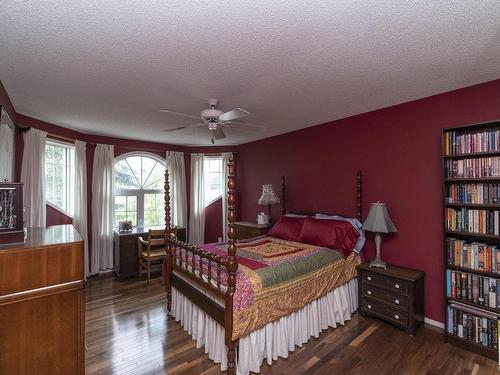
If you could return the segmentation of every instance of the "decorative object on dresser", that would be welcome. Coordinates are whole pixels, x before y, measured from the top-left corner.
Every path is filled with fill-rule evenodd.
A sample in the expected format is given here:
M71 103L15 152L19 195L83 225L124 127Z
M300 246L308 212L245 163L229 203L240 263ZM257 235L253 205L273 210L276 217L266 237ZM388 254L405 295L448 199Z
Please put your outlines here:
M419 325L423 322L424 316L424 272L405 268L388 265L384 268L373 268L367 263L363 263L358 266L358 288L360 312L364 315L370 315L384 320L404 330L410 335L414 335Z
M271 210L272 205L278 204L280 203L280 199L277 195L272 184L264 184L262 187L262 193L258 201L259 206L260 205L266 205L268 206L269 218L269 223L273 222L272 221L272 217ZM267 223L263 223L261 224L265 224Z
M15 243L21 243L24 241L23 218L23 210L22 183L0 183L0 244Z
M119 232L128 232L132 231L133 227L132 222L131 220L123 220L118 222L119 227L118 228Z
M443 129L442 141L443 185L444 260L445 278L445 340L452 344L483 355L495 360L499 360L498 325L500 314L500 150L500 121Z
M119 279L124 279L130 277L138 277L139 261L137 254L138 244L138 238L141 237L147 236L149 229L160 229L165 227L161 226L160 227L144 228L134 228L129 232L120 232L116 228L113 233L114 259L114 272ZM186 228L177 228L177 238L181 241L186 241Z
M370 263L370 267L375 267L386 268L386 263L381 260L380 251L382 239L380 233L390 233L397 232L397 229L391 220L385 203L376 202L371 204L369 213L365 221L364 221L362 229L376 233L375 240L377 254L375 259Z
M235 238L238 240L246 239L264 235L268 232L271 227L271 224L258 224L254 222L246 222L243 221L234 223L235 233Z
M85 288L83 258L83 241L73 225L57 225L59 226L27 228L26 243L4 245L0 245L0 374L59 374L84 375L85 348L84 344L85 334L84 327L85 317L84 298Z
M158 230L149 229L146 241L142 237L138 237L138 251L139 273L139 279L142 279L143 267L147 272L147 282L150 283L151 269L161 269L166 254L165 247L165 229L156 229ZM171 235L175 238L177 234L177 228L171 228Z

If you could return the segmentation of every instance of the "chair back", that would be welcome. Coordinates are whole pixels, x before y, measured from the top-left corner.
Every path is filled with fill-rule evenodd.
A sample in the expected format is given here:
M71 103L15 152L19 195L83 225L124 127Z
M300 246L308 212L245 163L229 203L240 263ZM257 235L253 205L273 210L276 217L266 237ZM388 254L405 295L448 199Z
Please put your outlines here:
M151 251L160 246L165 246L165 242L164 238L165 230L161 229L157 230L151 229L149 229L147 240L148 244L147 245L147 253L149 257Z

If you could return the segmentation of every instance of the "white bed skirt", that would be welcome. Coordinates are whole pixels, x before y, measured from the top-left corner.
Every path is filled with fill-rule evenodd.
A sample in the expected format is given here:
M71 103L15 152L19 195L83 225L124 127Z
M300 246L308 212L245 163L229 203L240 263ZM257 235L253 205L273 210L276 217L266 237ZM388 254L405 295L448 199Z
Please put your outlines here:
M278 357L287 358L289 352L293 352L297 346L301 347L305 343L309 341L311 337L319 337L322 330L342 324L351 319L351 314L358 308L357 279L355 278L347 283L335 289L318 299L311 302L299 310L266 325L239 339L237 370L237 375L248 375L250 371L258 374L262 363L265 358L270 366ZM227 370L227 350L224 339L224 327L199 308L181 293L172 287L172 314L196 342L196 348L204 347L208 357L216 363L221 363L221 371Z

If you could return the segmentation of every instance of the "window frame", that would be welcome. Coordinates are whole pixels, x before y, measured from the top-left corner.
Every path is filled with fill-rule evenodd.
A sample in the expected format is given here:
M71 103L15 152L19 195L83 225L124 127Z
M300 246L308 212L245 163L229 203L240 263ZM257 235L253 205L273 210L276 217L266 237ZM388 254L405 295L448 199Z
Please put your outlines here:
M58 139L47 138L45 143L44 154L44 189L45 201L47 205L56 210L71 218L75 217L74 216L74 212L75 200L74 194L75 172L75 147L74 143L68 142L63 141ZM72 160L66 165L66 169L65 173L69 181L65 181L66 190L65 194L69 197L67 201L73 208L73 213L70 213L68 210L61 207L52 202L50 202L47 196L46 161L46 146L50 144L57 146L62 146L66 148L66 153L70 149L72 149ZM71 167L71 161L73 165ZM66 159L68 156L66 154Z
M144 221L144 209L145 195L150 194L164 194L164 189L117 189L115 186L115 180L113 177L113 207L114 209L115 199L116 196L136 196L136 218L134 228L142 228L146 227ZM153 153L145 151L133 151L131 152L125 153L118 156L114 159L113 172L115 174L115 165L122 160L132 157L148 157L159 163L166 169L166 160L163 158ZM118 224L115 221L115 213L113 209L113 225L116 228Z
M219 195L215 198L209 201L206 201L206 192L207 186L204 186L205 194L204 198L205 202L205 208L206 208L217 201L218 200L222 198L223 194L224 185L223 176L223 167L224 169L223 163L222 156L216 155L205 155L204 158L203 162L213 160L219 160L221 165L220 178L221 185L221 190L220 195ZM205 173L209 173L206 169L204 164L204 185L205 183Z

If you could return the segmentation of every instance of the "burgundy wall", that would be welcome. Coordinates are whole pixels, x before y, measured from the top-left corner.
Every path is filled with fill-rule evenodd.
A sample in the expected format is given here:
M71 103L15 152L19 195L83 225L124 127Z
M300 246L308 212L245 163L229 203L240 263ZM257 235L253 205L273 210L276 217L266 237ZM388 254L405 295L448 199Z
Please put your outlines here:
M205 208L205 228L204 243L210 243L217 242L219 237L223 237L222 235L223 231L222 220L222 199L218 199Z
M379 110L239 146L238 165L238 183L239 215L241 219L252 220L261 208L256 203L263 183L272 183L279 189L281 176L286 176L287 202L289 210L308 210L334 212L353 216L355 212L355 176L358 169L363 170L363 219L367 214L370 202L386 202L391 216L399 231L396 235L384 236L382 247L383 258L390 263L425 270L425 316L442 322L444 318L443 280L442 193L440 147L441 128L496 119L500 119L500 80L490 82ZM374 255L374 237L369 234L365 254L371 259ZM275 207L274 215L279 215L279 208Z

